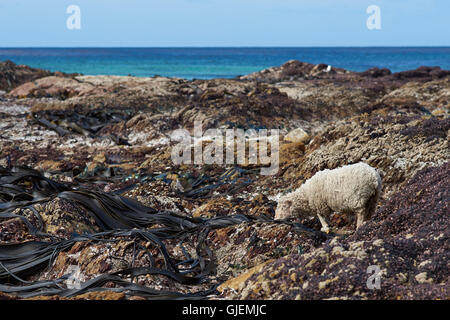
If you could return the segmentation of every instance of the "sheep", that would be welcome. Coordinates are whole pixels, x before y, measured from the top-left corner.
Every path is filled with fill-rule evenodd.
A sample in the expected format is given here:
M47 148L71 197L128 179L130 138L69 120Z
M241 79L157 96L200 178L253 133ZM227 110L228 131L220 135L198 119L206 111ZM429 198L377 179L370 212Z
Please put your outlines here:
M327 169L318 172L296 190L280 198L276 209L275 220L287 219L292 217L317 215L321 223L322 227L321 231L328 233L330 232L327 219L333 211L346 214L355 214L357 218L357 229L366 221L371 218L379 198L381 191L381 178L376 169L364 163L359 163L345 166L331 170Z

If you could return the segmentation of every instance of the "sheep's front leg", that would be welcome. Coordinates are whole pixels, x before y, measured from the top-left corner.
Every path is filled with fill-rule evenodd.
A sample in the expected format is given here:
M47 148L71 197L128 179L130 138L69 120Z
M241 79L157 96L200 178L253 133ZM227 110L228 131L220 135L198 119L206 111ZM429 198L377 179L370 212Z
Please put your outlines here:
M327 233L331 232L330 231L328 223L325 217L319 214L318 213L318 217L320 221L322 226L321 231Z

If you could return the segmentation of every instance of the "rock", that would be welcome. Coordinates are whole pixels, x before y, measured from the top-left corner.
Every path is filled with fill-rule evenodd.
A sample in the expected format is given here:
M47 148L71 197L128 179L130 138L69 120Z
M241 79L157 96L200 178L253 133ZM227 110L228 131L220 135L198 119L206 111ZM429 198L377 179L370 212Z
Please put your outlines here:
M99 153L94 156L93 161L97 163L102 164L106 162L106 158L105 153Z
M364 77L368 77L377 78L387 76L392 74L390 70L386 68L382 68L382 69L376 67L372 68L358 74Z
M75 79L57 76L52 76L48 77L42 78L32 82L28 82L16 88L9 93L10 95L18 98L31 97L57 97L63 99L85 94L94 88L91 84L84 82L80 82Z
M193 217L206 217L210 218L216 216L224 215L228 215L228 213L231 209L232 205L229 201L222 199L214 199L210 200L206 203L202 205L193 212Z
M36 166L37 169L44 171L61 171L64 167L64 163L60 161L46 160L41 160Z
M64 199L57 198L43 205L36 205L36 208L42 217L45 225L45 230L47 233L69 238L70 238L74 232L80 234L85 233L99 232L100 229L95 222L94 218L82 207L78 206L72 202Z
M0 292L0 301L5 300L15 300L18 298L16 297L15 296Z
M402 108L405 106L410 106L410 108L416 105L420 108L425 108L433 113L436 110L443 109L448 111L450 107L450 77L426 82L409 82L387 94L380 101L385 107L389 107L397 109ZM439 111L436 112L440 115Z
M124 300L126 296L123 292L98 291L94 291L72 297L70 300Z
M273 67L247 75L239 77L240 79L273 82L287 81L308 79L321 78L336 74L346 74L350 72L340 68L334 68L326 64L318 64L316 65L295 60L291 60L278 67Z
M431 283L429 284L433 283L433 279L428 279L427 274L427 272L423 272L421 273L416 275L415 278L418 283Z
M51 75L51 72L44 70L32 68L22 65L17 65L11 61L0 62L0 90L10 91L12 89L24 83L35 80L39 78L45 77Z
M435 109L432 113L434 116L441 117L448 117L449 115L449 110L447 109L441 108L437 108L439 109Z
M291 143L285 143L280 145L279 152L280 156L279 157L279 161L281 165L282 166L295 162L296 162L304 155L306 148L304 143L302 142L293 142Z
M244 284L244 282L248 279L254 274L262 271L266 265L274 261L272 260L267 260L267 261L256 266L243 273L237 277L228 280L222 284L217 288L218 291L222 293L226 290L238 290L242 288Z
M426 81L439 79L447 77L450 75L450 70L443 70L439 67L432 67L422 66L414 70L411 70L393 73L391 77L397 79L408 79L409 81L413 80L424 80Z
M288 133L284 138L285 141L287 141L295 143L307 143L310 138L310 136L301 128L296 128Z

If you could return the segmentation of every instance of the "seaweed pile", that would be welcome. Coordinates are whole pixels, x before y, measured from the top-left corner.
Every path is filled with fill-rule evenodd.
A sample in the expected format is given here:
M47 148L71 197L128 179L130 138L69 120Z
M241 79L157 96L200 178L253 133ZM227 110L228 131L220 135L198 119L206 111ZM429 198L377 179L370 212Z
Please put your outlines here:
M57 241L34 241L10 245L0 246L0 257L1 265L0 279L14 279L29 285L18 287L1 285L0 290L9 293L20 293L24 297L59 294L63 296L70 296L82 293L97 287L106 282L112 281L122 285L124 289L139 292L145 295L167 297L172 295L177 297L176 293L158 292L145 288L140 287L119 277L118 274L135 276L145 274L163 274L181 283L192 284L198 283L203 280L207 268L202 257L194 259L186 254L186 261L174 261L168 254L163 242L166 238L181 237L186 234L195 232L200 233L206 229L221 226L216 222L208 222L203 219L191 219L168 212L158 212L135 201L117 195L88 191L74 190L44 177L35 171L21 168L15 168L11 170L1 169L0 183L2 204L0 217L11 217L18 216L13 213L16 208L28 208L33 209L33 205L39 202L47 201L54 196L74 201L87 208L104 232L92 234L83 234L67 240L55 239ZM41 282L30 284L20 278L33 272L51 262L56 254L73 246L76 242L89 240L102 241L114 241L119 237L129 237L150 241L157 245L164 257L167 269L159 269L154 267L140 268L131 268L109 275L103 275L84 284L81 289L73 290L66 290L61 287L60 283L65 277L49 282ZM37 211L33 210L41 223L37 229L26 217L20 216L28 227L31 234L40 237L50 237L42 231L42 220ZM239 217L234 217L224 224L240 221ZM202 249L202 241L197 244L198 252ZM144 228L157 225L162 227L149 229ZM184 274L192 274L196 276L188 276Z
M162 275L182 284L193 285L207 282L207 277L212 268L212 252L205 244L205 237L212 230L223 228L236 224L254 222L257 218L244 215L237 215L207 219L203 218L191 218L167 211L157 211L129 198L97 191L79 190L56 182L45 177L33 169L14 167L10 169L0 168L0 218L20 217L36 240L21 243L0 245L0 282L5 283L12 281L23 285L0 284L0 292L16 294L23 298L38 296L55 295L70 297L93 291L110 290L117 292L125 292L129 295L150 298L199 298L215 293L215 285L211 289L188 294L158 290L133 283L133 278L144 275ZM62 283L72 275L67 274L57 279L33 282L22 279L51 264L59 253L68 250L79 242L91 241L96 242L114 242L121 238L133 239L135 245L133 259L138 255L140 250L146 250L150 262L149 266L127 268L111 273L102 275L81 284L79 288L66 288ZM70 239L63 239L44 232L42 218L33 205L48 201L56 197L75 202L86 208L103 232L94 233L74 234ZM184 242L190 234L196 234L198 239L195 245L197 257L193 257L184 250L185 260L180 261L171 257L163 242L168 239L175 239ZM139 244L141 240L151 242L157 247L164 260L164 268L156 267L151 253ZM23 216L14 213L17 208L31 209L38 221L38 225ZM110 289L102 287L106 283L115 283L120 288ZM314 234L315 232L299 225L299 229Z

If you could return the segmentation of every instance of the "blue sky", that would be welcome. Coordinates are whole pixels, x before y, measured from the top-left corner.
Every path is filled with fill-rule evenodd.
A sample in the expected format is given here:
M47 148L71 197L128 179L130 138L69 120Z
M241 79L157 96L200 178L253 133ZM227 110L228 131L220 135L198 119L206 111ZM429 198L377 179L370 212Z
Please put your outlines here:
M155 47L216 46L450 46L450 0L237 0L38 0L0 0L0 47ZM66 10L69 5L78 5L81 10L81 30L69 30L66 26L67 15ZM367 15L366 10L369 5L378 5L381 10L381 30L369 30L366 26Z

